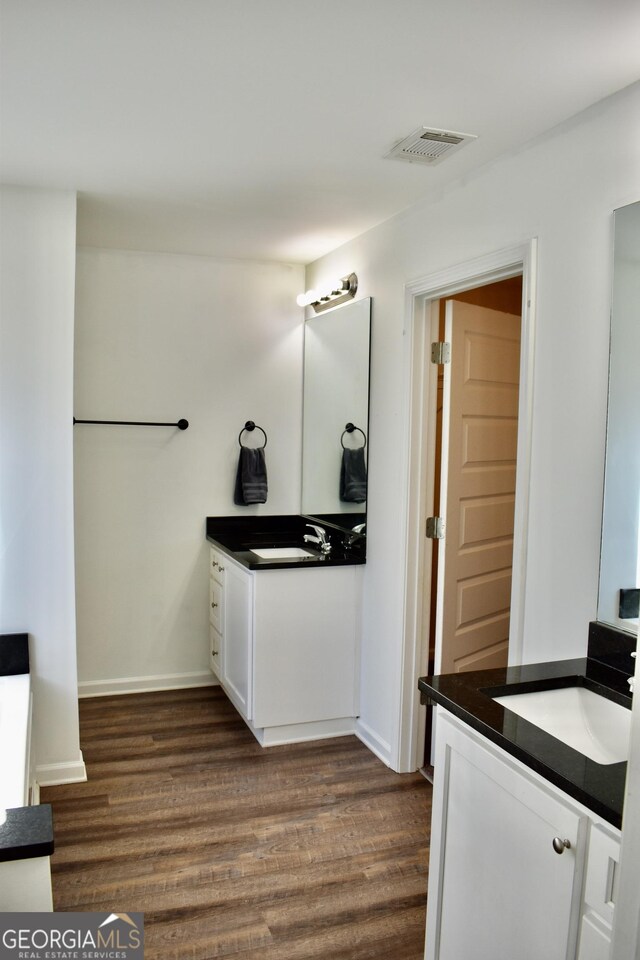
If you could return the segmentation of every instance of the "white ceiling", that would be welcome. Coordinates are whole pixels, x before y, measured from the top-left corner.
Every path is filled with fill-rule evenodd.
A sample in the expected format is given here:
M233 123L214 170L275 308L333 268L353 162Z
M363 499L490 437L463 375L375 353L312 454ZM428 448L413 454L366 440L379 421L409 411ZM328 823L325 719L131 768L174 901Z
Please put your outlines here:
M87 244L307 263L402 209L510 151L640 77L640 2L634 0L249 0L0 0L2 110L1 179L9 183L74 189L79 192L79 242ZM434 168L383 158L393 145L422 124L476 134L479 138Z

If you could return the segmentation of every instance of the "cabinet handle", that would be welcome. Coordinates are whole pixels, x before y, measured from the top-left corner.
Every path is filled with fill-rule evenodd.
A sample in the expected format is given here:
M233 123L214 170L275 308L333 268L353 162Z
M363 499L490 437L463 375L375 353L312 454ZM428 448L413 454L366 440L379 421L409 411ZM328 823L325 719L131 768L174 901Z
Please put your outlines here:
M222 565L218 564L218 568L219 572L224 572L225 568Z
M571 849L571 842L567 839L562 839L559 837L554 837L552 843L553 848L556 853L560 855L564 852L565 849Z
M219 604L215 602L211 602L211 606L212 608L216 608L218 605Z

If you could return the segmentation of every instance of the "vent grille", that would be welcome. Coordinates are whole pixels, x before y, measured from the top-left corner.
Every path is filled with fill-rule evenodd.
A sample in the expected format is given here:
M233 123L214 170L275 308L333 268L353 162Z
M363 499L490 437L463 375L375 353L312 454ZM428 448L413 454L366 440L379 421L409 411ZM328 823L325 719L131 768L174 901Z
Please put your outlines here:
M474 135L447 131L424 127L420 127L410 135L393 147L386 157L392 159L400 159L412 162L434 165L457 150L467 142L478 138Z

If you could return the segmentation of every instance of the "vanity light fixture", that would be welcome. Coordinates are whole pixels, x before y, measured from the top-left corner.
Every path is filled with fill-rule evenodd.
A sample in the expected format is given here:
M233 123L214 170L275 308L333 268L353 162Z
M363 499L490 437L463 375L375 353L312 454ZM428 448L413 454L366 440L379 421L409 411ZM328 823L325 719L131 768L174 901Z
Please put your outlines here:
M332 282L318 289L310 289L296 298L299 306L313 306L315 312L318 313L346 302L355 297L358 285L358 279L354 272L347 276Z

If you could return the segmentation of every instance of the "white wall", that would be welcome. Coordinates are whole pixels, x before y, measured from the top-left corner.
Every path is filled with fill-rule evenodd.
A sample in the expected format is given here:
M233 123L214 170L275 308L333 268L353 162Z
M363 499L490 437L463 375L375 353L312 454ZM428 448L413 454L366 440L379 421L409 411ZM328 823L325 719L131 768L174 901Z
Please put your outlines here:
M6 187L1 190L1 229L0 438L0 633L29 632L34 689L37 778L46 782L85 777L79 745L74 594L72 425L72 383L75 251L75 194Z
M208 573L205 519L207 515L298 513L300 501L302 353L303 314L294 299L303 287L303 269L297 266L83 248L78 251L74 407L77 418L165 421L189 420L189 429L75 425L75 459L78 657L81 694L195 683L213 679L208 668ZM263 506L237 507L232 504L239 431L250 418L267 431L268 502Z
M373 311L367 565L365 571L361 714L362 733L395 765L398 754L400 677L405 568L409 359L405 346L404 284L442 269L538 237L538 298L528 570L523 643L525 660L533 661L585 655L588 622L596 613L605 432L613 209L640 198L640 83L592 109L559 130L450 189L434 202L418 205L324 257L307 270L306 287L316 287L332 277L357 272L361 294L373 297Z

